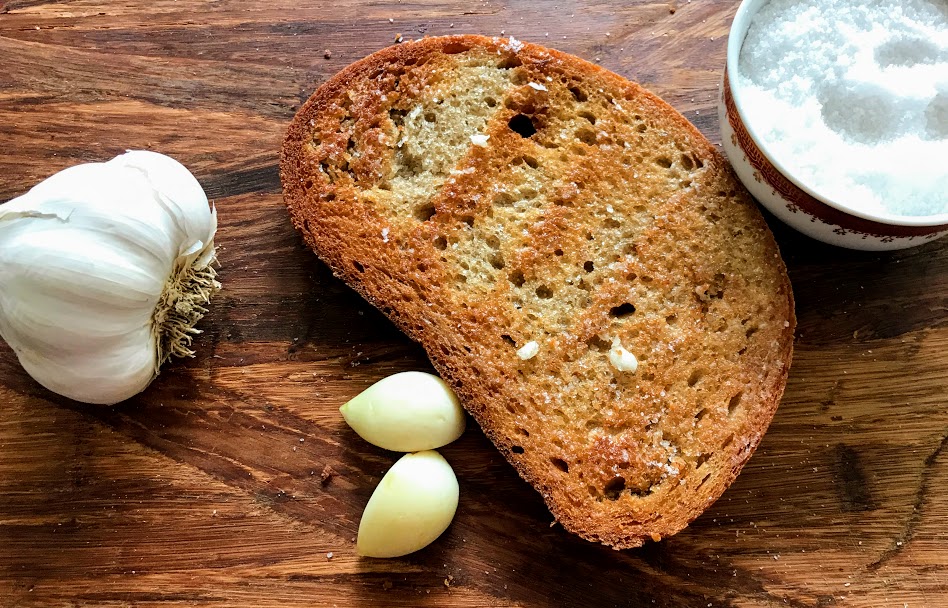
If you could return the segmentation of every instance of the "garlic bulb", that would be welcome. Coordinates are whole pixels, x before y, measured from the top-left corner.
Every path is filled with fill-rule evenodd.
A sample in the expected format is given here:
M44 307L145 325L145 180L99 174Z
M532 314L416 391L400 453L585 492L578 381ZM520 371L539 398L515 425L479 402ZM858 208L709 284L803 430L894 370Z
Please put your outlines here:
M204 314L211 295L219 288L212 265L216 261L214 242L217 220L199 183L178 161L154 152L131 151L104 163L84 164L65 169L42 182L23 195L0 206L0 334L14 350L26 371L44 387L78 401L111 405L143 391L157 375L160 365L172 355L193 355L189 348L195 324Z

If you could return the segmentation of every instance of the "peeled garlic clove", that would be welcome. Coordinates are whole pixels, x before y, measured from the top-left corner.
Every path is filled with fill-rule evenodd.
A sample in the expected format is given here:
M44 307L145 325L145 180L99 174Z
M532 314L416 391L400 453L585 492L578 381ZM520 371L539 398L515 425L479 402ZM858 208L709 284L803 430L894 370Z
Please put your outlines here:
M81 402L111 404L127 399L147 387L169 355L188 355L194 325L203 315L211 294L219 288L214 272L216 216L197 180L178 161L154 152L132 151L104 163L88 163L65 169L0 207L0 335L7 341L28 373L48 389Z
M463 410L454 392L441 378L427 373L411 371L392 375L374 384L341 407L340 411L348 424L366 441L384 449L403 452L413 452L438 448L452 442L463 434L465 427L465 418Z
M362 556L384 558L399 557L422 549L438 538L449 526L457 509L459 497L458 483L452 468L440 454L433 450L404 455L385 475L369 500L360 523L357 542L357 552Z

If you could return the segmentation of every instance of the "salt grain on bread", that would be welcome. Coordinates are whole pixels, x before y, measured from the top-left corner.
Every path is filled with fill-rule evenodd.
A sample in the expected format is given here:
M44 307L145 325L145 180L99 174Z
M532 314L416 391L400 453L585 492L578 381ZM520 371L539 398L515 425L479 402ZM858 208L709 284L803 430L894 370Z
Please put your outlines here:
M637 85L576 57L514 40L459 36L425 39L385 49L350 66L321 86L301 109L289 129L280 161L285 200L302 236L332 270L425 347L436 369L455 389L467 409L520 474L538 490L561 525L580 536L621 549L678 532L722 494L758 445L782 394L791 357L794 320L790 286L774 242L758 210L712 145L676 111ZM609 359L614 342L638 361L634 372L628 357L618 367ZM483 147L471 142L476 134L490 135ZM388 243L378 236L388 227Z

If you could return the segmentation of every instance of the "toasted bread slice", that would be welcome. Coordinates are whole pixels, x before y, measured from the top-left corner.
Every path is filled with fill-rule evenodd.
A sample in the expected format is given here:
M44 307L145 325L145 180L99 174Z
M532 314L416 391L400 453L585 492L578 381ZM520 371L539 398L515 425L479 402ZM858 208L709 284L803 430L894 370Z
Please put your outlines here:
M283 148L281 170L286 204L305 241L344 280L425 347L435 368L455 388L469 412L524 479L534 485L563 527L585 538L623 549L679 532L722 494L758 445L778 405L788 375L795 319L790 285L775 242L757 208L715 149L687 120L642 87L576 57L513 39L456 36L426 39L384 49L346 68L320 87L292 121Z

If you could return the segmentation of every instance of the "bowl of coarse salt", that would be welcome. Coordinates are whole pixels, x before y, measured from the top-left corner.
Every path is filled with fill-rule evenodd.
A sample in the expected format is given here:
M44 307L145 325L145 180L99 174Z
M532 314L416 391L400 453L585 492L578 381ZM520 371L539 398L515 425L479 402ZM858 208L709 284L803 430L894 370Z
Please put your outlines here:
M882 250L912 247L948 234L948 0L743 0L732 23L719 114L724 147L741 181L768 210L792 227L820 241L853 249Z

